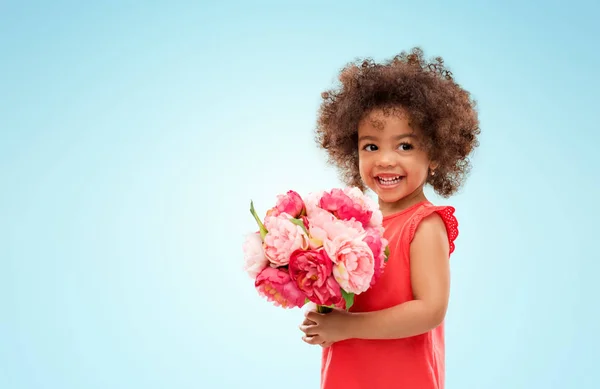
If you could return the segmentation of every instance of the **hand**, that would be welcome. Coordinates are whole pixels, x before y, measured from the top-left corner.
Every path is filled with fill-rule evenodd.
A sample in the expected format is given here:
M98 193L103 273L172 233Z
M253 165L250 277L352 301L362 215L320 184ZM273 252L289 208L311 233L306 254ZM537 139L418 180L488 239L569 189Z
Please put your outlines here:
M332 342L324 342L318 343L320 339L315 339L314 336L309 336L307 335L302 338L305 342L310 344L319 345L323 348L331 347L330 346L334 343ZM312 321L307 318L306 317L300 327L301 331L304 325L305 326L315 325L316 323Z
M348 331L349 324L352 314L344 310L336 309L328 313L319 313L314 310L306 311L304 322L299 326L300 330L304 332L303 341L309 344L320 345L323 347L328 347L333 343L350 338Z
M306 336L302 338L306 342L310 344L317 344L324 348L330 347L333 343L334 342L327 342L317 343L317 339L313 339L313 336ZM304 312L306 317L307 312L312 311L310 310L315 311L317 310L317 306L315 303L311 302L307 304L306 303ZM315 325L316 323L309 319L305 317L305 318L300 328L303 326Z

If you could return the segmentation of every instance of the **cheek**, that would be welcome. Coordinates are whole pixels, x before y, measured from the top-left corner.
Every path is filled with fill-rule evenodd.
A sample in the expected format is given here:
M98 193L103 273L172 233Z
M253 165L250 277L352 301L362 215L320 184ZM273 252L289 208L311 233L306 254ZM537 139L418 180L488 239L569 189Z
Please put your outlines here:
M360 175L363 180L363 181L367 179L369 175L369 171L370 169L368 160L364 158L359 157L358 168L359 166L359 171Z
M429 162L426 156L424 156L420 155L412 161L411 166L411 170L414 176L415 175L420 177L425 176L426 176L428 172Z

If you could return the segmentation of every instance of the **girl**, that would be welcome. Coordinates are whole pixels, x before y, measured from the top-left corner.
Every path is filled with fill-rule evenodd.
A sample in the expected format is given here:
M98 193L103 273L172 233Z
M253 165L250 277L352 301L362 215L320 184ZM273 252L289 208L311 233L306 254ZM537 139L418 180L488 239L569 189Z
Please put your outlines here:
M409 53L404 52L383 64L376 64L370 60L346 66L340 74L341 88L324 93L317 129L317 140L328 153L331 162L339 168L346 183L364 189L369 188L378 196L380 208L384 216L385 236L388 240L391 253L382 277L370 290L355 297L355 302L349 312L337 308L329 313L318 313L314 308L307 311L305 320L300 327L305 342L323 347L321 378L322 389L376 389L393 388L438 389L444 387L444 322L449 296L449 257L453 250L458 231L453 206L435 206L428 201L423 191L424 185L429 184L443 197L448 197L457 191L469 169L468 156L477 144L479 125L474 100L454 80L440 57L430 62L425 60L421 49L415 48Z

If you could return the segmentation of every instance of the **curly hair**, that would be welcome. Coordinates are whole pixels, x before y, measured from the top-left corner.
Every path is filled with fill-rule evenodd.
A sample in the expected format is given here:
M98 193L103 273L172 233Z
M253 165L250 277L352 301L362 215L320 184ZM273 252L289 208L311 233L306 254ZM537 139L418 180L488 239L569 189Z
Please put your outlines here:
M358 126L360 121L374 109L383 109L385 113L390 109L401 108L407 112L412 126L419 128L423 134L423 145L431 160L436 163L435 175L430 175L427 181L440 196L448 197L457 191L471 168L468 157L472 150L478 146L477 136L480 132L475 100L471 99L470 94L456 83L441 57L425 61L422 49L415 47L408 53L404 51L381 64L376 63L371 59L358 60L345 66L339 74L340 87L322 93L322 103L319 109L316 132L317 143L328 152L328 161L339 169L342 180L348 185L366 189L360 177L358 165Z

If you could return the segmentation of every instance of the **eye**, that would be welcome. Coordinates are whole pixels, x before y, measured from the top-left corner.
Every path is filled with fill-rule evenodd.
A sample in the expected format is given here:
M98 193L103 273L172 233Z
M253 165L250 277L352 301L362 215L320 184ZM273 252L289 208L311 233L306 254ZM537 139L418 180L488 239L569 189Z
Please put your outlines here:
M373 144L368 144L363 147L363 150L368 151L375 151L377 150L377 146Z
M399 145L399 149L401 149L403 151L408 151L413 149L413 146L409 143L404 142Z

